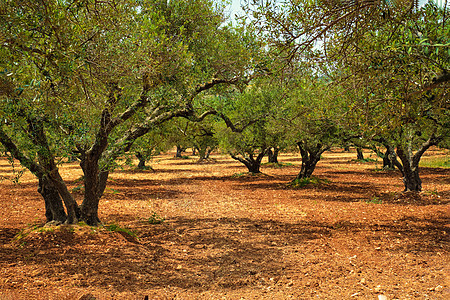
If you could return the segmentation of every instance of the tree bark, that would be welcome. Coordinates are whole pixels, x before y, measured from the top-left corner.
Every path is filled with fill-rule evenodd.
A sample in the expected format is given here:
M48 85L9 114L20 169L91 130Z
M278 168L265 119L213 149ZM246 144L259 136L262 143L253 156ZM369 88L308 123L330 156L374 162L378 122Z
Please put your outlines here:
M176 147L176 153L175 157L178 158L182 158L182 153L183 153L185 149L182 146L178 145Z
M377 142L382 144L386 149L385 153L382 153L378 148L374 146L371 148L377 155L383 159L383 169L386 170L394 170L396 166L403 174L402 166L401 164L397 159L397 154L396 154L394 146L385 139L383 138L374 138L373 140Z
M100 221L98 217L98 208L100 196L99 189L100 185L99 180L99 176L100 172L97 159L89 157L84 157L82 160L81 164L80 164L84 174L84 187L85 189L83 202L81 206L81 212L80 219L85 222L89 225L94 226L98 225Z
M100 199L103 195L106 188L107 182L109 175L109 171L107 170L103 170L102 172L101 170L98 176L99 183L98 186L98 199Z
M243 157L239 156L231 155L232 158L244 164L247 168L249 172L254 174L261 173L260 168L262 160L265 155L267 151L267 149L262 149L260 153L258 154L256 158L255 158L253 154L249 154L248 156Z
M211 153L214 149L214 147L211 147L208 146L204 147L198 147L199 160L198 161L200 162L208 159Z
M330 147L319 143L310 148L306 142L298 142L297 145L299 148L301 154L302 160L301 170L294 181L302 179L311 177L314 171L317 164L320 160L320 157L323 152L327 151Z
M277 147L272 147L274 148L269 148L268 153L267 151L268 157L268 162L270 163L274 163L278 164L279 163L278 160L279 148Z
M46 172L37 178L43 178L47 175L52 184L58 192L63 201L67 211L67 223L73 224L78 222L79 213L79 209L78 205L68 190L66 185L57 168L53 154L49 146L46 134L45 135L43 119L38 118L27 118L27 120L33 143L38 149L37 153L39 163Z
M0 128L0 141L7 150L12 156L20 161L22 165L29 169L36 177L42 181L39 191L44 198L44 201L53 201L46 208L46 217L50 218L50 211L54 210L56 214L56 219L63 219L59 206L56 199L56 195L52 191L50 195L46 193L50 191L50 186L54 187L58 192L60 196L63 200L67 210L67 223L77 223L78 205L68 191L66 186L59 173L53 158L51 154L43 128L43 124L35 119L28 119L33 142L38 148L38 152L39 164L29 158L20 151L16 145L4 131ZM53 219L55 217L52 211ZM49 207L53 204L53 208Z
M213 147L209 147L207 151L206 152L205 159L209 159L210 155L214 149Z
M47 222L56 221L62 223L66 222L67 216L64 209L62 200L57 190L50 180L49 180L47 176L42 176L39 180L39 184L38 191L44 199L45 205L45 210L46 210L45 214Z
M422 182L419 175L419 163L422 156L432 145L437 145L440 139L440 138L435 137L433 133L430 138L419 147L415 154L413 154L412 147L412 135L410 134L406 140L404 144L397 145L397 154L401 161L401 168L399 168L403 176L403 180L405 188L404 190L405 192L409 191L420 192L422 189Z
M137 167L141 170L145 169L145 165L146 161L144 157L140 152L136 152L135 155L138 158L139 162Z
M359 147L356 148L357 154L357 160L364 160L364 157L362 149Z
M401 144L397 148L397 154L400 159L402 163L402 167L400 170L403 176L403 182L405 187L404 191L413 191L418 192L422 190L422 182L419 175L419 165L418 167L419 160L415 161L411 152L410 149L405 149Z
M396 166L397 167L398 167L400 171L402 167L400 163L397 159L397 156L393 147L389 145L385 145L386 147L386 151L383 156L383 169L386 170L394 170Z
M198 161L200 162L206 159L207 152L207 148L205 147L198 147L199 160Z

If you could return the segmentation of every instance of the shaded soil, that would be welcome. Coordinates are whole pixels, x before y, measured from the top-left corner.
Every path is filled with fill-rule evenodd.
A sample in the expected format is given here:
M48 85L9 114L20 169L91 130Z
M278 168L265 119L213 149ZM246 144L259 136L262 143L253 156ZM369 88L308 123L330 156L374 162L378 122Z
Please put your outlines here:
M142 171L127 168L114 172L100 206L100 219L110 227L94 228L83 226L44 226L44 208L34 177L25 171L18 185L5 179L0 184L0 299L144 299L145 295L150 299L382 299L450 299L449 270L449 236L450 168L421 168L424 191L419 194L400 193L404 186L398 171L376 171L381 162L362 163L354 161L356 154L336 151L325 154L315 173L321 180L320 184L297 189L287 186L299 170L298 157L283 154L279 161L291 164L282 168L262 166L263 176L244 175L245 167L223 156L215 155L211 161L199 164L193 159L173 159L173 153L156 157L151 165L154 170ZM61 174L69 182L77 201L81 202L82 191L77 180L82 175L76 164L63 164ZM5 159L0 159L0 176L12 178L14 172ZM443 155L442 152L429 152L428 157Z

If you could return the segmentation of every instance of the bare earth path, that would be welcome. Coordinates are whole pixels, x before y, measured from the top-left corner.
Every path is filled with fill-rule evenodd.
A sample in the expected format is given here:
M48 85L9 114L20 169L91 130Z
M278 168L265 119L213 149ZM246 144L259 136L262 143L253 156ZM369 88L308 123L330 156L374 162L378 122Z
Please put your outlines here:
M359 163L352 161L356 153L328 152L319 164L315 174L326 182L297 189L290 188L287 184L299 170L298 158L284 154L279 160L293 165L282 168L263 166L263 176L232 176L244 170L243 166L223 156L214 156L215 161L199 164L193 159L174 159L172 154L156 157L152 164L155 171L138 171L127 169L114 172L100 207L100 217L105 224L113 224L132 231L136 236L121 232L112 232L102 228L92 229L85 226L36 227L43 224L43 202L36 190L37 184L32 175L26 173L17 185L5 179L0 184L0 299L142 299L147 296L151 299L378 299L383 296L387 299L450 299L449 270L449 236L450 168L422 168L423 191L419 196L400 194L403 185L398 172L374 171L381 163ZM76 164L65 164L61 167L63 176L78 191L80 172ZM0 176L13 176L12 170L5 159L0 159ZM166 218L162 224L152 224L147 220L153 216ZM77 191L77 201L81 201L83 192Z

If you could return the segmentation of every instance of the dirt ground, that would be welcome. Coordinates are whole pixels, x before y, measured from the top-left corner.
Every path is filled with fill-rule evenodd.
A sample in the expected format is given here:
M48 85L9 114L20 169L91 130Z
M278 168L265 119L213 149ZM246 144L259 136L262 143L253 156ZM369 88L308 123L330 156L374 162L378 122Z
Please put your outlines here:
M154 170L140 171L128 168L114 172L100 204L100 219L115 231L84 226L42 226L45 220L43 201L37 191L37 180L26 171L18 185L6 179L0 182L0 299L146 299L220 299L450 299L449 236L450 168L421 168L424 191L418 195L401 193L403 186L400 173L396 171L379 171L382 162L355 162L356 154L335 150L324 155L315 172L321 183L296 189L287 186L299 170L298 155L281 155L280 161L289 165L281 168L264 164L261 176L246 176L244 166L224 156L215 155L209 163L196 163L195 158L175 159L171 153L157 157L150 163ZM77 164L63 164L60 169L80 204L82 197L79 180L81 173ZM11 178L14 174L6 159L0 159L0 175ZM429 151L424 160L447 153Z

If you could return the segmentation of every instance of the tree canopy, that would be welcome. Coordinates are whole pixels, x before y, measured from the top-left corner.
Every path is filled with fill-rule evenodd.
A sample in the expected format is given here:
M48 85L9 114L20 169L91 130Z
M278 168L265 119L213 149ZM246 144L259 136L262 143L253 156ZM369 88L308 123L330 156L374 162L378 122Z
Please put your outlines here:
M423 153L433 145L449 146L450 29L446 7L439 7L430 2L421 8L415 0L377 2L371 1L246 1L246 10L252 17L237 24L227 21L224 11L225 3L211 0L177 1L145 0L107 1L5 0L0 7L0 143L11 158L17 159L39 179L39 189L46 203L47 219L73 223L82 220L91 225L99 224L98 207L110 172L115 168L117 160L132 149L140 160L152 155L152 149L164 149L184 143L199 149L201 158L218 145L247 166L251 172L258 172L263 157L270 149L299 148L303 165L298 178L310 176L324 151L351 138L383 144L395 149L400 161L396 164L404 176L405 190L421 191L418 164ZM75 201L58 169L58 164L67 158L79 160L84 176L84 199L81 206ZM189 134L176 135L184 124L191 129Z

